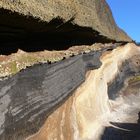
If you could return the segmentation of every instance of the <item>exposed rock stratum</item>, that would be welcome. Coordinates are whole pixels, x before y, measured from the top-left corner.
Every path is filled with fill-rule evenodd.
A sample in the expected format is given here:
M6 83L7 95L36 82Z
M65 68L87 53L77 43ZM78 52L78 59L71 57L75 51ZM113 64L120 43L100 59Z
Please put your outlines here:
M132 40L129 36L116 25L109 7L105 0L29 0L0 0L0 78L0 140L139 140L140 136L139 132L140 128L140 49Z

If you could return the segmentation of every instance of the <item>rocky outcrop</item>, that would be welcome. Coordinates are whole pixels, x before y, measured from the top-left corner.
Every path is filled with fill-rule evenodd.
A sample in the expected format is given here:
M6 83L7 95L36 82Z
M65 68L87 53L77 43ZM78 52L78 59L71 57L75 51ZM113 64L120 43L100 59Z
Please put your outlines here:
M135 71L138 75L140 68L140 57L139 55L140 49L135 46L135 45L129 44L127 46L119 48L103 56L101 60L103 65L98 69L89 71L86 76L86 80L63 105L53 112L48 118L43 126L38 133L28 138L28 140L52 140L54 139L61 140L65 139L72 140L82 139L81 140L93 139L95 140L100 139L103 132L105 126L109 125L109 121L114 121L112 118L116 118L115 120L119 120L119 119L124 121L126 119L125 112L121 113L125 116L122 120L120 112L113 111L117 108L113 106L112 101L108 97L109 91L108 93L108 88L113 88L114 90L113 94L117 92L118 86L122 86L125 80L123 75L127 75L127 77L134 75ZM114 78L116 77L120 77L120 83ZM117 84L112 87L109 83ZM131 104L133 101L134 97L132 96ZM131 114L133 110L132 110L127 114ZM121 71L122 67L126 70ZM139 106L139 102L133 102L138 103L137 107ZM111 119L111 114L115 115L112 117ZM130 58L133 58L132 61L130 61ZM101 138L105 140L105 137ZM112 138L111 140L116 140ZM140 110L140 107L139 109L136 111ZM135 119L133 118L131 121Z
M109 7L105 0L90 0L86 1L82 0L39 0L41 1L35 0L29 0L31 1L23 0L1 0L0 3L0 21L2 28L1 30L7 34L9 39L15 37L15 33L17 39L25 38L26 36L30 37L33 33L40 32L45 32L49 34L48 37L52 35L51 40L53 40L53 36L59 35L54 40L60 40L63 34L66 39L66 35L69 38L73 38L73 40L77 38L84 42L83 40L90 42L96 41L101 42L117 41L122 42L131 42L132 40L117 26L113 18ZM34 37L39 35L37 33ZM9 35L7 32L9 29ZM39 37L37 36L35 40ZM62 34L60 37L60 33ZM27 33L30 32L30 34Z
M52 64L39 64L21 71L14 76L5 79L1 79L0 84L0 114L1 118L0 125L0 140L22 140L26 138L29 140L54 140L52 139L62 140L93 139L98 139L103 130L105 124L109 123L109 117L111 113L112 106L108 97L116 97L111 94L117 95L116 93L122 89L125 79L140 72L140 63L139 48L133 44L129 44L124 47L119 47L112 51L102 51L92 52L75 56L65 60ZM36 133L36 134L27 138L30 135ZM101 62L99 61L99 57L101 58Z
M0 83L0 140L110 140L121 140L124 135L126 140L132 140L134 134L138 135L136 129L132 129L132 125L128 124L124 127L124 123L139 123L138 115L140 111L140 91L140 48L132 43L126 44L132 42L131 38L117 26L112 16L110 9L105 0L24 0L0 0L0 55ZM137 129L140 128L138 124ZM131 129L132 133L129 133Z
M2 109L0 112L1 119L0 130L0 135L1 133L0 140L15 140L15 138L19 140L24 138L30 134L35 133L39 128L42 124L46 118L56 107L64 102L64 99L68 98L72 93L85 79L85 75L88 70L93 69L100 67L101 63L99 59L103 51L104 51L108 48L106 48L101 51L95 51L85 54L81 54L59 62L51 64L39 64L22 71L18 73L10 78L6 79L2 79L0 82L0 103L1 101L0 108Z

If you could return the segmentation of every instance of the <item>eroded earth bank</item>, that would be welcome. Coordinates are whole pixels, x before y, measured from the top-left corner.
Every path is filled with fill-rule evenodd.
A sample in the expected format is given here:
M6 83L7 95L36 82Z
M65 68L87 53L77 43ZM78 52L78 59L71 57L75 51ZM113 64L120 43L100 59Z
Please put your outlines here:
M17 0L9 1L1 0L0 3L0 77L0 140L139 140L140 136L139 132L140 128L140 49L125 32L120 29L116 24L112 16L110 9L105 0L58 0L32 0L28 1L24 0L16 1Z

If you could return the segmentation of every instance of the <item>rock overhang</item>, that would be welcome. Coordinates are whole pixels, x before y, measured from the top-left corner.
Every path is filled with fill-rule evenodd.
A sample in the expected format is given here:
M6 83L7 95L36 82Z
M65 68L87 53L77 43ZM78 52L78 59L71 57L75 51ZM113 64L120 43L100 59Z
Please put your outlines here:
M18 44L17 46L21 46L27 42L23 49L26 48L25 50L31 46L32 42L36 42L32 45L38 44L42 44L42 48L44 49L44 46L48 46L52 43L56 47L49 47L45 49L49 49L55 50L60 49L66 49L71 46L76 45L90 45L96 42L104 43L111 42L130 42L133 40L117 26L114 20L111 12L109 7L105 1L106 0L99 0L101 1L93 0L84 1L82 0L58 0L60 1L54 0L49 0L47 1L43 0L39 1L37 0L33 1L33 0L29 1L23 0L10 0L6 1L2 0L0 2L0 10L1 40L8 42L15 38L14 43L11 48L16 46L15 42ZM4 49L8 45L4 45ZM60 43L62 45L56 45ZM32 52L35 49L31 49ZM19 45L18 43L22 41Z
M66 21L68 22L64 23L63 19L57 18L54 19L48 23L32 17L33 16L28 16L20 15L20 14L16 12L12 12L8 10L2 9L0 9L0 27L1 35L0 33L1 41L0 39L1 45L2 43L0 50L2 55L3 54L8 54L16 52L19 49L30 52L48 50L67 50L69 47L77 45L92 45L92 44L101 42L104 43L115 42L115 40L113 40L101 35L95 30L93 30L89 27L82 27L78 25L71 23L71 21Z

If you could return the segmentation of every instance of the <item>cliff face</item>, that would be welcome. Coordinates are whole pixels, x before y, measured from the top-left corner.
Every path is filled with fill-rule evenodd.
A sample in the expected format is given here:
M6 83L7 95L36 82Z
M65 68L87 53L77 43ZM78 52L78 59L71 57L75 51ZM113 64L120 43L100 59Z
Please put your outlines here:
M69 39L73 37L72 41L76 39L79 35L82 43L84 39L85 40L93 43L94 41L103 42L113 41L126 42L130 42L132 41L130 37L120 29L117 26L112 16L110 9L105 0L48 0L29 0L31 1L25 0L0 0L0 22L2 27L1 31L6 33L9 38L14 38L15 37L19 39L22 38L26 38L26 36L30 37L33 33L40 32L47 32L48 38L53 40L54 36L58 36L54 40L61 39L62 34L66 39L66 35ZM37 33L33 38L38 35ZM9 35L8 32L6 32L9 31Z
M125 137L125 139L130 140L135 136L139 136L138 131L140 127L138 124L140 121L140 117L138 120L138 115L140 111L140 91L140 48L134 44L128 42L132 42L131 38L119 28L117 26L112 16L110 9L105 0L24 0L0 0L0 81L0 140L120 140Z

